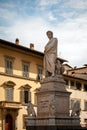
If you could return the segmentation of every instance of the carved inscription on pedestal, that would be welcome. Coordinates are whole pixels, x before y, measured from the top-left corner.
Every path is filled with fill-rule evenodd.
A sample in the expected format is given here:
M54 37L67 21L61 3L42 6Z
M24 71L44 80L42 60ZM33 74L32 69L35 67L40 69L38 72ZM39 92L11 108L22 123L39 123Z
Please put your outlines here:
M39 115L44 115L44 116L48 115L49 111L49 99L46 95L45 97L41 97L41 99L39 96L38 105L38 109Z

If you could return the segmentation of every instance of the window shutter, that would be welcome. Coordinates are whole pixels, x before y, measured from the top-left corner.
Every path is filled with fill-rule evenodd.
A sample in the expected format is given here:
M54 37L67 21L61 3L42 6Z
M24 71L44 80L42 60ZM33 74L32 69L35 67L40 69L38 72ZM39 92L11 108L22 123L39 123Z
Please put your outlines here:
M12 62L13 64L12 60L8 59L7 61L6 59L6 73L11 74L12 74L13 67L12 66Z
M27 63L23 63L23 77L27 77L25 78L29 77L29 64Z
M31 101L31 92L29 90L28 95L28 101Z
M13 88L9 88L9 100L12 101L13 101Z
M9 87L7 87L6 90L6 100L9 101L13 101L13 88Z

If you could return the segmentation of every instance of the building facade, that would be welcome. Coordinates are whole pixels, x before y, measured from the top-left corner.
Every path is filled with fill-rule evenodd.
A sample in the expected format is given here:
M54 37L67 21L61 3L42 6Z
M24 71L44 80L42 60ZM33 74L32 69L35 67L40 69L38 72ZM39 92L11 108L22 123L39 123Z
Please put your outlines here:
M11 43L0 39L0 130L21 130L25 129L25 123L24 118L27 114L27 107L28 101L30 101L34 104L34 108L36 103L35 97L35 91L40 85L39 81L42 77L43 69L43 54L40 52L33 50L33 48L27 48L20 45L19 45L18 41L15 45L15 43Z
M66 69L67 68L63 76L64 76L64 78L66 82L66 87L69 92L71 92L70 99L70 113L72 109L75 102L77 101L79 104L81 109L80 113L81 123L82 126L86 126L87 128L87 66L79 68L73 68L66 65L64 65Z

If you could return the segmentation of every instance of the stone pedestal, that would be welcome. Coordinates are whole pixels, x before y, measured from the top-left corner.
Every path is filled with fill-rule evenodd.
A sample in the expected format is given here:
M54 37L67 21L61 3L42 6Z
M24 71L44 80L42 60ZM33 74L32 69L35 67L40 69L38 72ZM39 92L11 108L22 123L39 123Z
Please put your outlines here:
M41 87L39 93L37 93L37 117L30 117L26 118L27 124L27 130L34 130L32 129L39 130L51 130L49 129L55 130L59 130L57 129L64 130L62 129L66 130L69 129L73 130L77 130L77 128L81 129L80 125L80 121L79 117L70 117L69 110L69 104L70 92L67 92L65 82L62 77L61 75L59 75L52 77L48 77L42 80L41 83Z
M40 91L37 96L37 117L46 117L44 118L52 117L56 118L57 117L65 117L69 116L69 98L71 93L66 91L65 86L65 82L62 77L61 75L57 75L59 76L45 78L42 82L41 80L41 87Z

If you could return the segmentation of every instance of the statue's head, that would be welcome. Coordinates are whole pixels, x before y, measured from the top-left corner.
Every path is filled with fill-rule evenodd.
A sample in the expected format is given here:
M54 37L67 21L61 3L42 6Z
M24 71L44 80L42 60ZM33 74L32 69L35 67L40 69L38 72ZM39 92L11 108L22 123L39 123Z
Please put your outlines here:
M49 39L53 38L53 32L51 31L47 31L46 33Z

